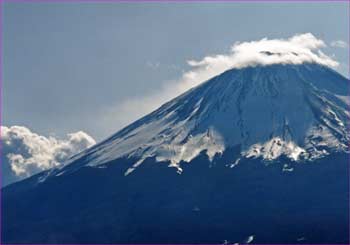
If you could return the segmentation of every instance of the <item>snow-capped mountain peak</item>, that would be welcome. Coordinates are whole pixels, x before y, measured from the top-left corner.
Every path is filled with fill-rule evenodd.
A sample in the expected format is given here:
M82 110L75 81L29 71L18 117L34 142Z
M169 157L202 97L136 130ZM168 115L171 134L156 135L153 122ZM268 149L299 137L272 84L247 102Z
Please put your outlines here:
M165 104L155 111L126 127L111 137L92 148L74 157L71 162L83 156L88 158L87 166L97 166L122 157L139 159L124 173L129 176L146 158L153 157L159 162L167 162L170 167L176 167L181 174L180 161L189 162L204 151L211 161L215 156L220 156L227 148L239 146L241 150L241 157L260 157L266 160L274 160L284 155L294 161L310 160L324 156L335 151L347 151L347 144L349 140L349 104L350 98L347 90L348 80L329 68L316 64L309 63L300 65L280 65L260 66L229 70L190 90Z

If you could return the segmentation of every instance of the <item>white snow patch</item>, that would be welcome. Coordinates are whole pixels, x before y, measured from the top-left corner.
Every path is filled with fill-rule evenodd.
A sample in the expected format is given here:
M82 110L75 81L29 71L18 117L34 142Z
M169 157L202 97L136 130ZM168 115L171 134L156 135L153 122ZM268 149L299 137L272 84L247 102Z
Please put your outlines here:
M135 163L134 163L132 167L127 169L127 170L124 174L124 176L126 176L133 172L136 168L142 164L145 159L146 158L142 158L139 160Z
M239 158L235 160L235 162L230 165L230 168L233 168L238 165L241 159L242 158Z
M293 167L289 167L289 165L288 164L284 164L283 167L282 172L290 172L294 171L294 168Z
M252 235L247 238L245 243L248 244L250 244L254 239L254 235Z
M301 155L301 154L305 153L305 150L294 143L295 142L289 141L287 142L282 140L280 137L275 137L270 140L264 143L258 143L251 146L247 151L243 152L243 155L249 158L254 157L252 158L256 158L260 157L266 160L273 160L278 158L283 155L295 161L297 161Z
M206 132L195 136L189 136L185 142L177 142L182 140L187 135L180 131L176 139L168 143L162 138L158 139L154 139L155 141L150 144L146 144L145 147L140 147L139 151L133 152L128 157L140 157L142 158L126 171L124 175L126 176L133 172L146 158L154 156L157 162L166 162L170 161L169 167L173 167L177 168L177 173L181 174L183 170L179 165L180 161L189 162L196 157L203 151L205 152L211 162L216 154L222 154L225 149L223 138L215 130L211 129ZM127 152L123 153L119 152L120 156L127 155L129 154ZM116 155L112 157L116 158Z
M168 144L159 146L155 153L157 162L170 160L172 166L177 166L180 161L189 162L196 157L203 151L205 151L211 162L216 153L222 154L225 148L222 137L214 130L210 130L206 133L201 134L191 137L189 137L188 141L182 144Z
M56 176L60 176L65 173L65 171L61 171L63 172L59 172L57 175L56 173Z
M178 174L182 174L183 170L181 167L178 167L177 172Z
M341 151L343 151L347 149L346 145L340 141L340 139L335 136L331 130L327 127L322 125L318 125L313 127L308 130L306 139L304 145L305 143L305 147L307 150L307 158L311 160L319 158L324 156L329 155L329 152L325 149L321 149L325 147L328 149L331 149Z

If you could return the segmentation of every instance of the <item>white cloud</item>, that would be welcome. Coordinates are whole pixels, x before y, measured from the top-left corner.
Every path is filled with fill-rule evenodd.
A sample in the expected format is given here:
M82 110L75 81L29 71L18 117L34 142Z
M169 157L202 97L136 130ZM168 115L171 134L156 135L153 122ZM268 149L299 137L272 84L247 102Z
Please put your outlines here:
M347 48L348 46L348 45L345 41L339 40L334 40L336 41L332 41L330 45L333 47L342 48Z
M335 67L340 64L325 54L320 50L327 45L322 40L318 39L310 33L296 35L288 39L269 39L265 38L258 41L245 42L241 43L238 42L233 45L229 54L223 55L208 56L199 61L192 60L188 61L189 65L200 68L203 70L212 70L216 73L220 73L227 69L234 68L242 68L250 66L280 64L301 64L307 62L317 63L331 67ZM194 72L198 73L198 69Z
M264 38L258 41L244 42L235 42L227 54L222 54L207 56L198 61L189 59L188 63L192 69L183 73L182 77L176 81L168 81L158 90L140 97L130 98L118 104L105 109L102 113L101 127L117 130L131 122L159 107L160 105L191 88L231 68L242 68L250 66L278 64L301 64L305 62L312 62L321 64L326 66L335 67L339 65L337 61L328 56L320 50L326 46L324 41L317 38L310 33L295 35L287 39L272 39Z
M2 176L4 185L23 179L37 173L61 164L71 156L95 144L95 140L87 134L81 131L67 135L67 139L59 139L52 137L46 137L35 133L26 127L18 126L7 127L1 125L2 154L3 158L2 168L3 172Z

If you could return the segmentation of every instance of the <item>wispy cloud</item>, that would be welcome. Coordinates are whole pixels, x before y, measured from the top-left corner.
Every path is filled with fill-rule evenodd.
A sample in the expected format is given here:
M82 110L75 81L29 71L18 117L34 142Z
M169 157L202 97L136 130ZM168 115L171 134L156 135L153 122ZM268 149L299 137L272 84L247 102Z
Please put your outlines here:
M329 44L333 47L342 48L347 48L348 46L348 45L345 41L341 40L336 40L334 41L333 41Z
M87 134L81 131L67 135L67 139L58 139L54 137L47 137L35 133L23 126L13 126L11 127L1 126L1 133L3 161L2 166L3 170L2 174L3 180L3 186L25 178L42 171L56 166L61 164L73 155L95 144L95 140Z
M327 46L324 41L317 38L311 33L295 35L287 39L272 39L264 38L258 41L244 42L236 42L226 54L222 54L207 56L199 60L192 60L186 61L191 68L182 74L181 78L175 81L168 81L161 86L158 90L140 97L130 98L122 102L105 109L102 113L101 127L105 127L116 130L122 127L157 108L162 104L189 89L231 68L241 68L249 66L279 64L301 64L305 62L312 62L321 64L326 66L335 67L339 65L335 60L323 53L321 49Z
M148 67L155 70L159 68L160 64L161 63L157 62L147 61L146 63L147 67Z

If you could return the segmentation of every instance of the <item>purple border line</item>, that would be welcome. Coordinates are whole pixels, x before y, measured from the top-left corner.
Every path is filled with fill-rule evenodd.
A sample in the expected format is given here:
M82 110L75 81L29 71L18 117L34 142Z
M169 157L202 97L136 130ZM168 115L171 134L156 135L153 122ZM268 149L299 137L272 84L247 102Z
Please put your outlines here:
M3 98L2 94L3 92L2 87L3 89L3 0L0 0L0 244L2 244L2 182L2 156L3 158L2 151L3 147L1 134L2 134L1 130L2 122L2 114Z
M350 3L350 0L0 0L0 2L9 3L38 3L36 2L45 3L101 3L153 3L151 2L158 3L226 3L230 2L235 3L266 3L270 2L287 3L294 3L292 2L299 3L335 3L346 2Z
M350 25L349 24L348 33L348 41L347 39L348 47L347 51L348 53L348 75L350 78L350 46L349 48L350 42ZM348 177L348 205L349 211L350 209L350 156L349 159L348 163L349 165L347 169L348 171L347 175ZM350 242L350 211L349 212L348 217L349 225L348 223L349 237L349 244ZM348 24L349 22L350 24L350 4L349 2L348 7ZM348 142L349 144L349 148L350 146L350 142ZM350 91L350 86L349 89ZM350 110L350 105L349 108ZM349 128L348 130L350 130Z
M189 3L193 2L200 3L223 3L227 2L238 3L265 3L269 2L288 3L334 3L347 2L349 23L350 23L350 0L0 0L0 126L2 126L2 119L3 93L3 23L3 13L4 9L3 4L6 3L48 3L46 4L55 3L143 3L185 3ZM2 245L2 210L2 148L3 150L2 144L1 129L0 131L0 245ZM348 47L348 76L350 76L350 47ZM348 178L348 189L349 211L350 209L350 178ZM349 24L348 35L348 46L350 41L350 26ZM350 175L350 157L349 159L348 177ZM54 244L48 243L43 245L60 245L58 244ZM350 228L350 211L349 213L349 230ZM83 244L86 245L98 245L96 244ZM67 245L79 245L77 244L64 244ZM29 244L32 245L40 245L42 244ZM349 232L349 242L350 240L350 230ZM331 245L329 244L321 244L324 245ZM114 245L111 243L107 245ZM27 245L26 243L21 245ZM137 245L143 245L142 243ZM294 245L293 243L288 245ZM11 244L5 244L8 245L13 245ZM124 244L118 244L119 245L124 245ZM131 245L129 244L125 244L126 245Z

